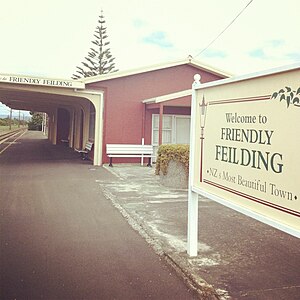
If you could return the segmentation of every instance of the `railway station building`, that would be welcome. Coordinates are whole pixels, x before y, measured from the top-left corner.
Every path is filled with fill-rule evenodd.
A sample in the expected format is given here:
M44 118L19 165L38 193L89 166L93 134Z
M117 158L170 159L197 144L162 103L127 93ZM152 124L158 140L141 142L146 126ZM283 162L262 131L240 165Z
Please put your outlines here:
M0 74L0 101L13 109L22 110L27 110L46 113L48 117L48 139L53 145L67 143L70 148L77 149L83 149L87 141L92 141L94 146L91 155L94 165L101 165L109 161L106 152L106 144L149 144L154 145L154 152L161 143L189 143L190 112L191 106L191 88L194 75L201 74L201 84L230 77L228 73L202 64L189 57L188 59L126 71L121 71L77 80L59 79L53 79L20 75ZM117 162L133 162L128 158L118 158Z

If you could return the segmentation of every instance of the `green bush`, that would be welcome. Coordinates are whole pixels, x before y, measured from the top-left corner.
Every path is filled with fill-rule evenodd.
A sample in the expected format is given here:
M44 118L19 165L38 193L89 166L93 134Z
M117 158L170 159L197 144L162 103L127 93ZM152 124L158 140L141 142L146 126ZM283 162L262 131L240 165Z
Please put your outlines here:
M161 145L158 150L158 154L156 164L156 172L155 170L156 175L159 175L160 171L165 175L167 174L168 164L169 166L169 161L173 160L179 162L183 164L188 175L189 165L189 145L177 144L169 144L167 145Z
M7 119L0 119L0 126L8 126L8 122Z
M38 124L34 124L31 122L29 122L28 125L28 130L37 131L41 131L42 129L42 125Z
M32 117L31 118L30 122L28 122L28 130L34 130L41 131L42 129L43 116L42 113L37 112L33 112L31 111L30 113Z

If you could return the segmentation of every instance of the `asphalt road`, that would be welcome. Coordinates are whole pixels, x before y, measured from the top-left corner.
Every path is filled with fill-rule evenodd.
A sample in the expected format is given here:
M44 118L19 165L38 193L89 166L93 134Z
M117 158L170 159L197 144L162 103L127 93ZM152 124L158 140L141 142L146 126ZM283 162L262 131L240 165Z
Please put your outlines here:
M38 132L29 132L0 155L0 236L1 240L0 249L0 299L47 299L51 300L84 299L196 299L196 295L187 287L170 266L158 257L138 233L132 229L121 215L103 195L96 182L96 178L113 176L103 169L93 167L90 162L81 161L76 153L64 146L53 146ZM0 152L5 146L0 144Z

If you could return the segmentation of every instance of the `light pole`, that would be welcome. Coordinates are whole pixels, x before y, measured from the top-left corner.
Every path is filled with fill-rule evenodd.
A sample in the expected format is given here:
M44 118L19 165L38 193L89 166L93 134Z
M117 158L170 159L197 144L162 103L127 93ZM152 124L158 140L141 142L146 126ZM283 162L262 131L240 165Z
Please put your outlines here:
M207 104L205 103L205 99L203 94L202 102L203 103L199 104L200 108L200 123L201 131L200 135L201 145L201 154L200 177L200 182L202 182L202 174L203 156L203 147L204 135L204 131L206 116Z
M10 111L9 124L9 130L11 130L12 126L12 110L10 107Z

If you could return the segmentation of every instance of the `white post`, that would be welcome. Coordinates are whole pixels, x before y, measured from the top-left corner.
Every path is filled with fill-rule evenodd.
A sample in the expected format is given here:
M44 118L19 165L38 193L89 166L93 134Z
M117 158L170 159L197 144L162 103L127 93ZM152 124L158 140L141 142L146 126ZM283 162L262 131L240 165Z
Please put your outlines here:
M45 134L45 130L44 132L45 126L45 117L43 112L42 114L42 133Z
M188 198L188 237L187 252L190 257L194 257L197 256L198 252L198 194L194 192L193 193L189 187Z
M144 158L142 153L141 160L141 166L143 166L143 164ZM142 145L144 145L144 138L142 138Z
M194 82L192 86L191 114L190 142L189 168L189 174L188 197L188 225L187 248L187 252L189 256L197 256L198 250L198 194L192 191L192 188L194 176L194 163L195 141L196 115L196 87L200 86L200 82L201 76L197 74L194 77Z
M103 131L103 101L104 101L102 92L98 92L100 93L94 95L97 97L97 100L93 102L95 103L95 126L94 155L94 160L93 164L96 166L100 166L102 163L102 151Z

